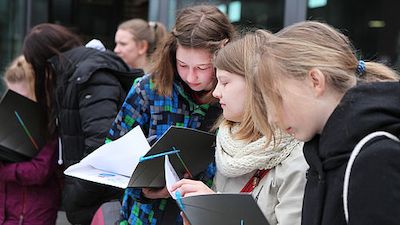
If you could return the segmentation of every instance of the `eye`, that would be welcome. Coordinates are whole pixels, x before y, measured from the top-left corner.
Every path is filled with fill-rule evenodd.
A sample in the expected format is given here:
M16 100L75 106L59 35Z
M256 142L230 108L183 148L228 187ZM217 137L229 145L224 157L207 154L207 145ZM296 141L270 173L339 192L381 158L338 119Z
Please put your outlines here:
M178 63L178 66L182 68L186 68L187 66L188 65Z
M210 66L198 66L197 68L200 70L206 70L210 68Z

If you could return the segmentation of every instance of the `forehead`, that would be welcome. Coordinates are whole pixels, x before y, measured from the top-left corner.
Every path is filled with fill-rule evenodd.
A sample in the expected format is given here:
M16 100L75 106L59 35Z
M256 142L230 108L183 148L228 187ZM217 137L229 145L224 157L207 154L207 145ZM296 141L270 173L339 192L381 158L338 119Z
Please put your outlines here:
M232 73L225 70L219 69L217 67L216 72L217 79L218 78L222 78L239 79L244 78L244 77L235 73Z
M129 40L133 40L134 37L130 32L126 30L118 29L115 35L115 38L118 39Z
M176 59L180 62L191 65L211 64L211 55L208 51L207 49L191 48L189 48L183 47L179 45L177 46L176 55Z

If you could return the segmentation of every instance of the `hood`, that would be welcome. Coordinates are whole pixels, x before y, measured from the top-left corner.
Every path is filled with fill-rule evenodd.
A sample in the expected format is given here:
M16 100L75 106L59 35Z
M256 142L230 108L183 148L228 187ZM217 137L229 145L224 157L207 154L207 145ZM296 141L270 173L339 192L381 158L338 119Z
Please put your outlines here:
M346 163L354 147L362 138L371 133L377 131L386 131L400 137L400 82L375 82L360 84L348 91L344 96L341 101L328 120L324 128L323 132L312 140L306 143L304 152L309 163L312 164L322 165L324 170L328 170L342 165ZM312 152L317 153L318 157L312 156ZM321 161L316 163L317 158Z
M67 79L70 81L74 80L78 83L85 83L93 74L96 70L108 70L119 79L125 90L129 90L134 80L135 79L143 75L143 70L139 69L130 69L129 66L124 63L123 60L111 51L100 51L96 49L83 47L78 47L63 53L62 57L54 56L49 60L54 70L57 75L62 75L63 79Z

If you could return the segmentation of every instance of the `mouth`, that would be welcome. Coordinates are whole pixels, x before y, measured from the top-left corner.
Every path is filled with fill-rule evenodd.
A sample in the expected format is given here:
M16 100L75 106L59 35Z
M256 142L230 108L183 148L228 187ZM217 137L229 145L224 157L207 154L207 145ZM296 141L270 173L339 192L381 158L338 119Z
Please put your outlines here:
M198 86L201 84L199 83L188 83L189 86L194 87Z
M285 130L289 135L293 136L294 134L293 128L291 127L290 127Z

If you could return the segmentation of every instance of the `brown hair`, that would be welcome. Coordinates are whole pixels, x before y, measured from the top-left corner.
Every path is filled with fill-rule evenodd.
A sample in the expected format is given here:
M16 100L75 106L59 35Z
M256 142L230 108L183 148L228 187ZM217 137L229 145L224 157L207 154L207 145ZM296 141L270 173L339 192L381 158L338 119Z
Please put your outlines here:
M214 64L217 69L224 70L228 72L236 74L245 78L246 84L249 87L254 75L254 67L260 59L260 55L257 50L262 46L266 39L272 34L264 30L258 30L254 32L246 34L245 36L228 44L223 48L218 51L214 59ZM254 108L255 101L258 101L263 98L256 97L261 92L257 89L253 90L247 87L247 93L244 93L247 97L246 105L243 107L246 109L244 113L243 119L240 123L240 127L237 133L235 134L238 139L242 139L250 142L259 139L262 135L256 127L251 117L251 109ZM265 135L268 141L272 138L272 129L267 122L265 131L270 128L271 132ZM235 123L224 119L219 121L231 126ZM257 112L267 120L267 114L265 110L260 112Z
M55 109L53 106L54 100L54 96L53 92L56 74L54 74L50 64L47 61L54 56L61 57L61 53L82 45L82 44L78 36L74 34L65 27L55 24L44 23L33 27L29 33L25 37L22 50L27 61L32 65L35 75L35 92L38 102L47 114L44 118L47 124L49 135L54 135L56 131L55 120Z
M160 44L165 37L167 33L167 31L165 27L162 23L158 22L154 22L152 21L148 22L142 19L135 18L122 23L118 26L118 30L123 30L127 31L132 34L135 41L146 41L148 45L147 51L146 52L148 58L153 54L155 50Z
M176 64L176 53L177 45L188 48L202 49L206 49L212 54L223 45L230 40L231 40L234 34L234 28L227 18L217 7L209 5L201 5L182 9L177 16L176 23L172 31L167 36L162 45L157 49L155 54L157 57L153 59L154 66L151 70L153 75L154 85L155 88L160 95L169 96L172 94L172 89L174 77L177 73ZM212 99L211 91L205 95Z
M398 80L398 76L395 71L381 64L373 62L366 62L365 72L358 77L356 74L358 63L354 48L348 38L343 34L327 24L316 22L307 21L295 24L283 29L267 41L260 50L262 55L258 65L255 67L257 76L252 82L252 88L256 88L262 91L264 102L258 102L253 110L254 111L266 110L265 102L268 102L268 107L281 107L282 100L278 89L281 77L288 77L299 80L304 79L310 70L314 68L318 69L325 75L328 87L339 93L344 94L347 90L356 85L357 80L367 81ZM266 118L257 113L253 113L253 118L263 134L270 131L261 125Z
M32 99L36 99L35 94L35 78L33 70L31 66L25 59L23 55L20 55L12 61L6 70L3 78L7 85L8 84L26 83L29 89L28 93L34 98Z

